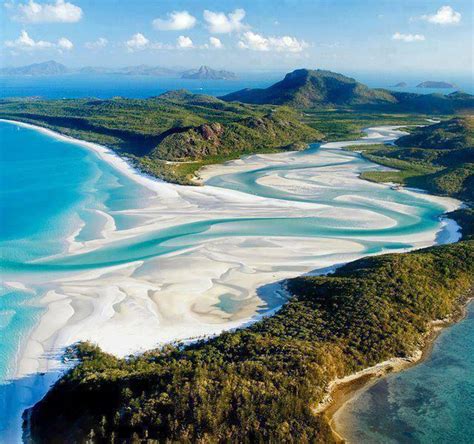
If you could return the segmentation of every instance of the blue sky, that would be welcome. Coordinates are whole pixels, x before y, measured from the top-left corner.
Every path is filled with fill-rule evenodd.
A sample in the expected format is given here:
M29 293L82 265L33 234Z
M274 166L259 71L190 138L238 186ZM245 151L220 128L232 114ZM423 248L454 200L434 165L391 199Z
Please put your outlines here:
M432 0L247 0L236 1L190 0L185 1L149 0L6 0L1 7L1 64L13 66L53 59L71 66L120 66L145 63L152 65L193 67L203 64L240 71L259 70L286 70L298 67L322 68L350 72L447 72L467 75L473 71L473 8L471 0L436 1Z

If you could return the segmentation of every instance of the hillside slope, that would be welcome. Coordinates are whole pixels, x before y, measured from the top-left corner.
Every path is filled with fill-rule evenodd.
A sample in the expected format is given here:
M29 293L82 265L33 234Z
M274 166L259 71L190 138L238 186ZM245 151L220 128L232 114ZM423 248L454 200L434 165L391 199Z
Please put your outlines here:
M468 94L457 92L448 95L436 94L417 94L396 92L380 89L372 89L352 78L330 71L318 70L298 69L286 75L284 79L265 89L245 89L220 97L224 100L256 104L265 104L288 105L298 108L348 107L393 111L407 111L429 113L451 113L466 109L474 110L474 96Z
M437 149L451 149L474 148L474 116L467 116L463 117L459 117L433 125L417 128L408 135L400 138L396 141L396 145L404 147L413 147Z
M364 154L368 159L397 169L398 172L366 172L361 176L370 180L385 182L399 182L412 186L424 188L434 193L458 198L467 202L474 202L474 116L465 116L455 118L433 125L417 128L410 134L401 138L396 141L396 146L367 147Z
M283 80L265 89L246 89L223 96L222 99L228 101L238 101L246 103L263 104L290 105L299 108L308 108L319 105L353 105L383 103L392 103L396 101L388 91L378 90L373 90L351 78L330 71L318 70L299 69L285 75Z
M303 142L309 142L322 139L321 133L301 122L301 116L296 111L283 107L258 106L229 103L210 96L192 94L186 91L172 91L151 99L134 99L116 98L108 100L88 99L46 100L24 99L0 99L0 117L37 124L77 138L105 145L132 159L138 167L155 176L177 183L191 183L194 173L203 163L210 164L235 158L245 154L276 151Z

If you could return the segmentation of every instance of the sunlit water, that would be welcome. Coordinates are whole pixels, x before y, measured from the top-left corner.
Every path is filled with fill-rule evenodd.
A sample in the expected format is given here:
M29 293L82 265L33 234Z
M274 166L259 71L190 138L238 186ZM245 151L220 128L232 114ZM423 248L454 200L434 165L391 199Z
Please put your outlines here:
M97 154L70 142L56 139L44 134L0 121L1 160L0 220L0 241L3 284L0 299L0 380L5 382L14 377L22 347L45 310L41 299L57 280L89 270L105 270L109 267L140 261L143 269L157 266L157 258L182 254L185 261L190 249L220 239L245 238L287 238L355 241L362 249L362 255L413 248L413 240L429 232L438 231L438 243L447 240L439 219L446 207L415 193L408 193L358 180L357 174L368 169L379 168L354 153L342 152L337 145L327 145L323 151L316 145L304 152L273 157L279 162L267 161L269 165L214 177L208 181L208 185L266 198L270 202L318 203L324 208L353 213L354 218L334 217L327 213L257 217L243 213L235 217L208 217L148 232L113 242L106 242L99 248L77 253L67 252L72 240L84 243L104 238L104 228L112 219L116 232L140 226L143 222L134 210L146 207L157 198L152 192L99 158ZM22 393L26 400L20 405L15 401L20 392L15 384L9 384L0 395L0 431L12 441L18 438L12 428L12 416L18 424L20 409L36 400ZM226 313L237 313L243 303L222 292L219 309ZM327 254L329 265L345 259L343 251ZM298 186L279 186L264 182L270 179L292 184L297 180ZM276 297L265 309L272 310L282 302ZM341 167L341 181L328 172ZM381 137L370 142L386 140ZM302 186L307 181L311 188Z

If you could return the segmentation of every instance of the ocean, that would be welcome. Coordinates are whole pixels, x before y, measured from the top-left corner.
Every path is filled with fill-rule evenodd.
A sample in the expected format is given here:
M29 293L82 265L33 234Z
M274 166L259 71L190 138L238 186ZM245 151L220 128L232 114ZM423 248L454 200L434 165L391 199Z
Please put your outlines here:
M349 443L374 444L382 443L391 444L401 443L440 444L469 444L473 443L474 419L474 305L471 303L465 319L442 332L437 339L429 356L423 362L400 373L391 375L379 381L344 406L339 414L338 423L342 423L339 429Z
M243 74L236 80L199 80L146 76L133 76L106 74L98 75L73 74L57 76L0 76L0 98L37 96L51 99L88 97L109 98L117 96L133 98L143 98L156 96L170 90L186 89L193 93L221 96L245 88L265 88L284 78L285 72L266 72L268 73ZM406 88L392 88L391 86L399 82L401 77L383 75L348 73L355 78L373 88L386 88L394 91L419 93L424 94L433 93L448 94L458 89L469 93L474 94L474 84L471 78L455 78L456 89L434 89L416 88L416 84L422 80L408 79Z

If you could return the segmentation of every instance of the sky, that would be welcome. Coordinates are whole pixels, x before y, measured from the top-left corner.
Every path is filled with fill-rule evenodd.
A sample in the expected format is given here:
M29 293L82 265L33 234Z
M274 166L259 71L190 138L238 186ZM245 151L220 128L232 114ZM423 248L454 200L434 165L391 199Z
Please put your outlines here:
M0 9L0 65L17 66L53 59L68 66L103 66L112 67L142 64L190 68L205 64L213 67L230 69L238 72L276 70L283 71L299 67L330 69L343 72L446 72L468 75L473 73L474 33L472 0L233 0L5 0Z

